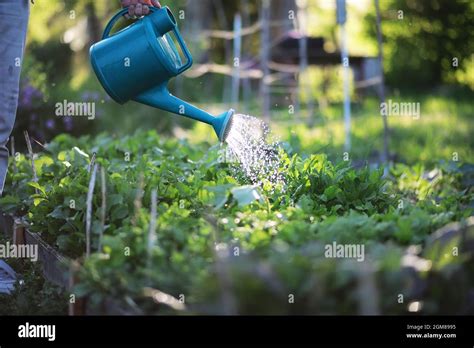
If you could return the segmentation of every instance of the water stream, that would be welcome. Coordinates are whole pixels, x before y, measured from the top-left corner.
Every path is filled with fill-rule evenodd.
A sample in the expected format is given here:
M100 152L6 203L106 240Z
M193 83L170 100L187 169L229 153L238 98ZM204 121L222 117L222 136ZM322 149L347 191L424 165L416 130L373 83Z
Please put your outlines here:
M240 168L244 174L253 184L261 186L266 182L271 182L272 186L279 185L284 186L284 177L280 170L281 165L280 154L280 148L277 142L272 135L268 126L262 121L252 116L240 114L234 114L232 126L226 140L232 155L238 160Z

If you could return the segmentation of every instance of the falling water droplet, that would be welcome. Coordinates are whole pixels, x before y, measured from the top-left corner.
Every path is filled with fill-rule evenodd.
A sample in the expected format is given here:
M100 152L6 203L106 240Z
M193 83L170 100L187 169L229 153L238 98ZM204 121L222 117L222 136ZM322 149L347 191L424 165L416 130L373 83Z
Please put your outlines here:
M283 189L285 183L283 174L280 170L281 165L280 154L280 148L277 141L274 140L268 126L262 121L252 116L240 114L234 114L232 122L232 126L226 140L233 156L238 160L240 169L253 184L261 186L266 182L272 183L272 188L278 185Z

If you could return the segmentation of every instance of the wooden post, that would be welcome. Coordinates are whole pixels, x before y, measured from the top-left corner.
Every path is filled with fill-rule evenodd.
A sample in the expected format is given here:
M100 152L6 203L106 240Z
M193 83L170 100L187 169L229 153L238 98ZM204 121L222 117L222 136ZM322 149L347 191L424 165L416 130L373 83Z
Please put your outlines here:
M92 206L93 194L95 185L97 169L97 164L94 164L92 171L88 189L87 198L86 205L87 203L86 210L86 257L90 257L91 245L91 241L90 234L92 215Z
M246 109L250 108L250 100L252 96L252 93L251 89L252 89L251 83L249 78L243 78L242 83L242 95L244 103ZM245 29L251 25L250 14L249 1L247 0L241 0L241 7L243 8L242 17L242 25ZM245 39L246 38L242 38L242 45L244 45ZM245 53L245 48L244 51Z
M345 141L344 148L346 152L349 152L351 148L351 109L350 100L349 79L349 75L350 69L349 60L347 48L347 37L345 25L347 16L346 11L346 0L337 0L337 21L340 26L341 44L341 62L343 69L343 81L344 103L344 114L345 136Z
M260 20L262 24L260 49L261 47L260 57L263 74L260 87L261 91L262 103L262 112L264 119L268 122L270 119L270 93L268 81L268 77L270 73L269 67L270 53L270 0L262 0L261 12L260 16Z
M34 182L38 182L38 179L36 171L34 159L34 155L28 131L24 130L24 135L27 146L28 151L30 158L32 170L33 178L32 178ZM38 193L38 189L35 188L35 192Z
M26 244L25 231L25 229L23 225L18 218L14 218L13 231L13 244L17 245L21 245Z
M70 294L74 296L74 302L69 301L68 315L73 316L78 316L85 315L86 309L86 298L76 298L74 294ZM81 267L78 261L74 260L70 263L69 284L69 291L71 292L73 288L78 282L78 278L77 274Z
M156 236L157 214L157 190L153 189L151 193L151 199L150 218L150 222L147 241L147 265L150 270L152 266L152 251L156 241Z
M134 200L134 213L131 220L132 226L136 226L138 219L141 207L142 207L142 201L144 193L144 175L142 171L139 175L137 191Z
M358 315L380 315L379 302L379 294L377 289L377 285L375 277L375 273L373 265L368 260L364 260L366 261L358 264L358 268L356 273L357 277L357 288L356 292L358 301Z
M376 22L377 34L378 48L379 70L380 81L379 88L379 94L380 104L385 103L385 94L383 64L383 50L382 39L381 20L379 4L379 0L374 0L375 7L376 11ZM389 161L389 150L388 146L389 140L389 129L387 117L381 115L383 121L384 133L383 146L383 150L381 153L381 162L386 165ZM388 166L385 166L384 171L386 175L388 171Z
M239 101L240 77L241 51L242 36L241 35L242 23L240 14L236 13L234 17L234 30L233 49L234 53L233 62L232 87L231 98L231 102L235 110Z
M221 30L228 30L228 23L227 18L225 14L224 6L222 0L215 0L214 3L216 7L217 15L218 22ZM229 101L231 92L230 87L231 82L229 78L224 75L223 80L224 80L223 85L224 83L223 94L223 103L227 103ZM225 65L230 64L231 57L232 53L232 49L231 45L230 40L224 40L225 54Z
M14 136L11 136L10 139L10 154L14 159L12 165L14 174L15 173L19 172L18 171L16 164L16 159L15 144L15 140Z
M299 56L300 60L299 62L298 85L298 98L301 98L302 92L306 93L307 99L307 103L306 103L308 123L311 126L313 123L313 113L314 105L311 94L311 89L308 83L302 79L308 67L308 39L306 27L307 27L307 19L306 15L307 11L307 1L302 1L298 3L298 26L300 37L298 41L299 45ZM302 105L301 100L298 105ZM298 113L296 117L299 117Z
M228 247L222 248L218 248L219 242L219 229L216 218L210 215L206 215L205 218L212 228L212 233L213 245L212 245L214 256L214 262L217 279L219 283L220 289L221 306L223 315L234 315L238 314L238 310L237 301L234 295L232 278L229 271L229 251Z
M101 214L100 218L101 224L100 234L98 244L98 252L101 252L102 248L102 241L105 228L106 210L106 175L105 170L103 166L100 166L101 184L101 197L102 201L101 210Z
M94 152L92 156L89 164L87 169L88 173L90 173L95 164L96 157L96 153Z

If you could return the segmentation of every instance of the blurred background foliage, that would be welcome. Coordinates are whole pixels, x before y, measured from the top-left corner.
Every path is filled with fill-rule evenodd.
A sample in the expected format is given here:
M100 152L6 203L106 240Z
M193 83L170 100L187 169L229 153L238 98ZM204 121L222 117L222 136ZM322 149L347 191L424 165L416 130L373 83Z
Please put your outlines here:
M474 90L474 1L447 1L437 0L427 1L385 0L380 3L385 9L387 17L383 25L385 40L385 70L389 86L407 89L413 89L437 86L442 83L458 83ZM375 15L369 11L366 16L367 34L371 37L375 37ZM453 68L453 61L456 57L458 61L458 68ZM407 21L409 25L400 25L400 21Z
M431 162L440 158L450 160L453 152L461 153L465 160L472 160L472 122L474 87L474 2L467 0L380 0L387 98L400 101L420 102L422 115L419 123L409 118L389 118L391 130L391 151L399 160L409 162L420 161ZM90 45L98 40L106 23L120 7L120 1L72 0L36 0L31 10L28 38L23 67L18 113L14 135L17 150L24 149L23 130L27 129L34 140L44 144L62 131L76 135L107 131L118 136L130 133L138 128L151 129L188 138L192 141L209 141L210 130L205 126L132 102L120 106L108 97L99 84L90 67L88 53ZM295 95L283 89L272 95L271 120L276 133L296 151L316 152L323 151L336 158L341 157L343 142L341 69L339 65L325 66L309 65L299 79L306 87L295 92L302 103L295 114L288 113L288 105L294 102ZM197 63L233 64L227 51L232 49L232 41L211 38L206 30L232 30L234 14L241 13L244 26L250 26L258 20L262 0L163 0L162 4L170 7L177 17L179 26ZM304 7L307 18L305 31L311 37L324 37L324 50L329 53L339 52L339 31L335 17L335 0L270 0L271 21L286 20L288 9ZM353 119L353 158L367 159L375 155L382 142L382 128L377 95L369 90L362 93L352 87ZM231 77L210 73L194 78L180 76L170 83L172 93L212 112L228 109L231 104L228 91ZM349 0L347 22L349 52L351 56L376 57L378 52L375 25L375 9L373 0ZM238 105L234 105L239 112L261 116L261 104L259 80L253 80L243 84ZM64 101L96 103L96 117L93 121L83 117L55 117L55 104ZM244 36L242 47L242 59L258 62L261 46L260 34ZM274 25L271 33L272 40L291 28ZM458 66L452 65L456 57Z

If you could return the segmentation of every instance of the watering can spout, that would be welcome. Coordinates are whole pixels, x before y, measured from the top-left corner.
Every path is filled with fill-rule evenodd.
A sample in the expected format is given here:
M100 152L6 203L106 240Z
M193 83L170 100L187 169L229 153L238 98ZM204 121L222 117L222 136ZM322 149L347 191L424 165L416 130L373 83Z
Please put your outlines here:
M218 116L214 116L170 94L167 87L169 81L191 67L193 59L178 29L176 21L169 8L165 7L161 9L150 7L151 14L143 17L131 25L111 35L112 28L119 19L128 12L127 8L122 9L109 22L104 31L102 40L94 44L90 50L90 57L92 66L100 82L109 95L121 105L131 100L212 125L220 141L224 142L229 133L232 123L233 109Z
M212 125L220 141L224 142L230 130L232 117L234 112L232 109L218 116L214 116L176 97L169 92L166 82L141 94L134 99L135 101L176 114L180 115L202 122Z
M229 110L215 117L215 120L213 124L214 129L218 137L221 142L225 142L230 132L232 126L234 110L233 109L229 109Z

